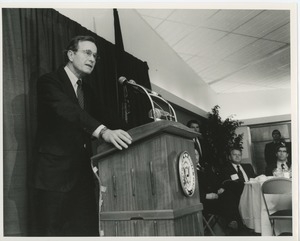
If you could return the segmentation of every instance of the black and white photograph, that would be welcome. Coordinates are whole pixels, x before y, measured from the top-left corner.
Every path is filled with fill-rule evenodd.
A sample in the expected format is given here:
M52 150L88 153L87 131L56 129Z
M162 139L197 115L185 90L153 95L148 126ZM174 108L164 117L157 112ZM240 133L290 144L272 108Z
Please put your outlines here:
M298 136L298 78L297 74L298 38L298 5L295 1L257 3L245 2L211 2L187 3L179 2L143 3L73 2L66 3L1 3L2 37L1 41L2 63L1 87L2 101L2 150L3 164L1 170L3 184L0 238L79 238L79 240L105 238L158 238L213 239L236 238L264 240L298 240Z

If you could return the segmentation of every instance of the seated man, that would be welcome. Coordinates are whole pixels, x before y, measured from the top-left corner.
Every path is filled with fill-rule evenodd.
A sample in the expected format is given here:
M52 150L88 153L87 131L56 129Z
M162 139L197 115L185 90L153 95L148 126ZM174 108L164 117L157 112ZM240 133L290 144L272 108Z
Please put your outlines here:
M244 182L248 181L250 178L254 178L256 175L253 168L251 164L247 163L248 164L241 164L242 158L242 151L237 148L231 148L228 158L230 160L223 166L221 175L223 181L222 186L225 190L222 195L219 196L220 202L222 205L222 211L224 215L228 220L228 226L234 228L239 228L243 227L243 226L238 209L240 199L244 186Z
M264 150L266 166L265 174L268 176L273 175L272 172L270 169L272 166L274 170L276 168L277 156L277 151L279 146L283 145L286 147L288 155L287 158L288 162L291 162L291 142L287 142L286 143L285 138L282 137L280 131L276 129L277 130L273 130L272 134L273 140L272 142L266 144L265 146L265 150Z
M197 169L198 181L200 196L200 200L203 205L203 213L204 215L211 214L221 214L220 206L218 198L220 194L222 194L224 190L220 188L220 184L221 184L219 180L218 173L216 173L212 165L208 164L209 163L200 164L199 159L199 155L197 149L195 149L196 160L197 164Z
M289 155L287 145L286 147L285 143L282 143L277 147L276 152L276 162L270 164L266 166L266 175L268 176L272 176L274 171L278 171L281 172L290 170L291 166L291 161L287 159Z

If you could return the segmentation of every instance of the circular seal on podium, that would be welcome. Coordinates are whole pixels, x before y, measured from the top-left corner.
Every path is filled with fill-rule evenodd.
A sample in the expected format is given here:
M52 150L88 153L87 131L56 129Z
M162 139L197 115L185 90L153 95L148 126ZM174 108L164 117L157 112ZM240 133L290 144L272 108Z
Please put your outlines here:
M188 197L190 197L194 194L195 190L195 179L196 181L195 173L195 169L191 157L187 151L184 151L180 154L179 159L179 174L181 186L185 195Z

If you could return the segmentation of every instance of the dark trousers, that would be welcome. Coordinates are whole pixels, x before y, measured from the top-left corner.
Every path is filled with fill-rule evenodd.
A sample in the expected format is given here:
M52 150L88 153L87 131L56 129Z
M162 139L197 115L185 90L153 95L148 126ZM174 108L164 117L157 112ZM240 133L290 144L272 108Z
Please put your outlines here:
M241 224L241 219L238 208L239 206L240 197L240 193L238 192L234 192L230 190L225 190L225 192L220 195L219 196L219 204L220 202L221 215L226 218L228 222L234 220Z
M86 180L83 175L82 177L69 192L61 192L42 190L37 190L37 201L38 199L37 207L38 223L40 232L40 236L99 236L98 225L98 213L97 202L95 194L95 186L93 182Z

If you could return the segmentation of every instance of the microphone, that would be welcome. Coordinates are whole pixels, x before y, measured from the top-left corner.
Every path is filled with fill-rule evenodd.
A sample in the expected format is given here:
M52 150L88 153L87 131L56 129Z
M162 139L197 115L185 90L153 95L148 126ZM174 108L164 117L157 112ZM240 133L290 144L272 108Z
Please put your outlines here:
M177 119L175 111L168 101L167 101L159 94L136 83L134 80L127 80L126 77L123 76L119 77L118 82L123 86L130 86L145 94L148 98L150 102L151 106L151 109L148 114L149 118L153 118L154 120L155 121L161 119L161 117L164 117L164 119L177 121ZM174 114L172 115L168 112L163 110L158 104L153 101L153 97L157 98L158 99L167 105L172 112ZM159 109L154 107L154 102L159 108Z
M168 119L168 117L171 117L170 113L161 109L156 108L155 107L153 111L152 108L148 113L149 118L154 119Z
M119 76L118 82L122 85L129 85L136 88L137 87L139 87L144 89L149 93L157 96L161 96L159 94L145 87L138 84L133 80L127 80L126 77L122 76L120 78Z

